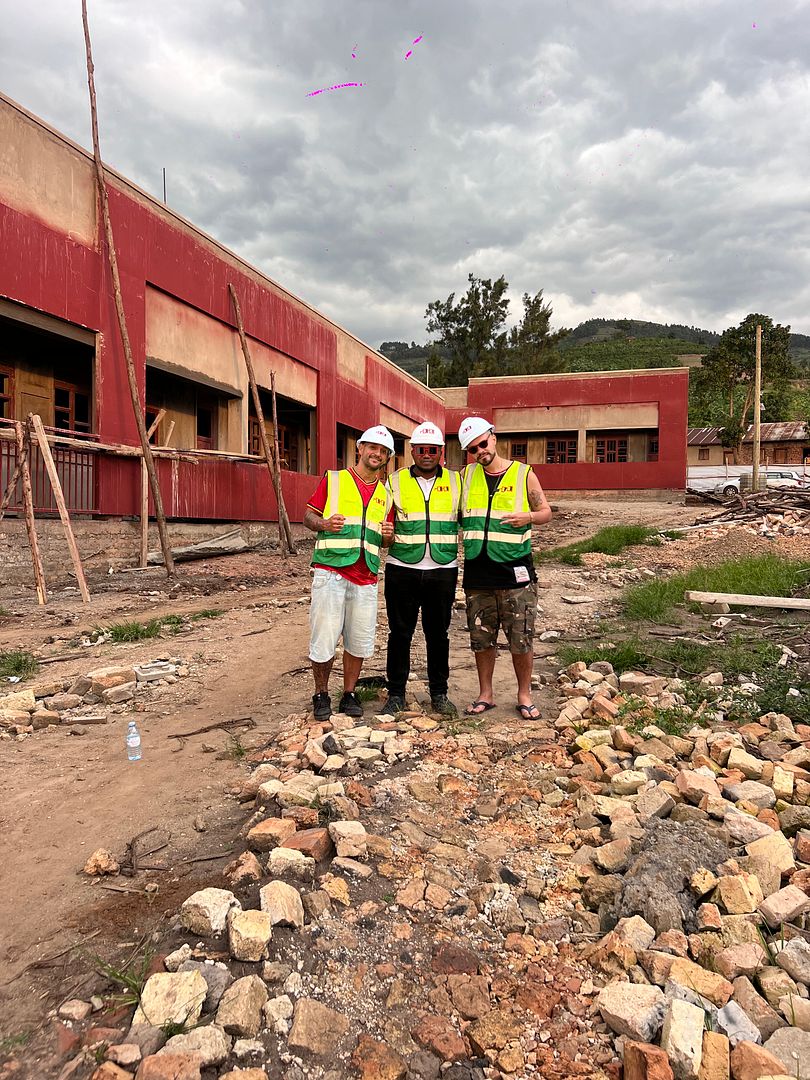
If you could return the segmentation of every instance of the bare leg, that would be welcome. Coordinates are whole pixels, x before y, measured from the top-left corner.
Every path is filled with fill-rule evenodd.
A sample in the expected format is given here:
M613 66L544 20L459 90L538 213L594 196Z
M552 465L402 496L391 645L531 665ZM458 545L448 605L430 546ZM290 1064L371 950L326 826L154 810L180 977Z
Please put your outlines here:
M356 657L344 650L343 659L343 670L344 692L354 692L363 664L363 658Z
M311 661L316 693L328 692L328 684L330 675L334 662L334 657L328 661L323 663Z
M479 689L478 700L494 704L493 689L493 676L497 653L497 649L493 647L488 649L474 652L479 682Z
M533 652L529 651L524 653L512 653L512 661L517 679L518 687L517 702L522 705L532 705L531 688L531 680L533 665Z

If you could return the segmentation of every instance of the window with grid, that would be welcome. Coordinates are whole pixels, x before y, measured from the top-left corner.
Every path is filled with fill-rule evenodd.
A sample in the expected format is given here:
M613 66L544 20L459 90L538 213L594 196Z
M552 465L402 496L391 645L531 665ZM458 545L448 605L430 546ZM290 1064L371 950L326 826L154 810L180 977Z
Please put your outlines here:
M11 420L13 411L13 373L12 369L4 367L0 367L0 417Z
M708 447L704 448L699 448L698 455L698 460L703 461L708 461L710 456L709 448Z
M647 460L653 462L657 462L659 454L659 437L657 433L648 437Z
M524 441L512 441L510 444L510 458L523 463L527 463L528 449L528 444Z
M547 439L546 446L546 464L553 464L576 463L577 447L577 439Z
M260 428L258 418L251 416L249 419L248 444L248 454L259 456L263 453L263 448L260 436Z
M54 387L54 427L79 432L90 432L91 428L90 405L90 397L89 393L72 384L55 382Z
M596 463L627 463L628 437L624 436L596 438Z

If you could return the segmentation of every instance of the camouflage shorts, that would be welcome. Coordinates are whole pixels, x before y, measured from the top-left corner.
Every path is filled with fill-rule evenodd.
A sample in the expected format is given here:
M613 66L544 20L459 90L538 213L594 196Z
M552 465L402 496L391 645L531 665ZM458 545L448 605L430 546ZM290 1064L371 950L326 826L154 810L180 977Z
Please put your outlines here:
M484 651L496 646L499 629L503 629L511 654L529 653L532 649L537 603L537 587L534 582L518 588L510 589L472 590L466 592L467 621L472 652Z

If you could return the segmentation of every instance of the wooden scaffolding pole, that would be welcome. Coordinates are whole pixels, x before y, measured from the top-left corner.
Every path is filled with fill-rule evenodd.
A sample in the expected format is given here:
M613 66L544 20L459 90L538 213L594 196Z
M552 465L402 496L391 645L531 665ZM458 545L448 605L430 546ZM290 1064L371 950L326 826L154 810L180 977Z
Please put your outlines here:
M15 468L2 499L0 502L0 521L2 521L5 512L13 497L21 472L20 462L18 461Z
M24 435L22 422L18 421L14 424L17 453L17 462L21 478L25 521L31 553L38 600L40 605L47 603L47 593L43 567L39 550L35 524L29 464L30 432L30 425L26 425Z
M228 286L232 302L258 424L260 439L276 497L278 509L278 522L280 550L283 557L295 553L290 524L283 496L278 449L275 386L274 373L271 373L272 403L274 434L274 446L272 452L265 427L264 416L242 318L239 300L233 284L229 282Z
M83 601L89 604L90 596L64 496L61 483L44 429L41 418L35 414L29 414L28 422L33 428L48 475L64 530L67 542Z
M135 369L125 315L117 259L109 210L107 189L100 149L94 73L87 10L87 0L82 0L82 17L86 50L86 60L91 113L94 162L109 263L113 284L114 300L125 359L132 406L152 493L156 519L167 575L172 576L175 571L155 462L149 444L139 394Z

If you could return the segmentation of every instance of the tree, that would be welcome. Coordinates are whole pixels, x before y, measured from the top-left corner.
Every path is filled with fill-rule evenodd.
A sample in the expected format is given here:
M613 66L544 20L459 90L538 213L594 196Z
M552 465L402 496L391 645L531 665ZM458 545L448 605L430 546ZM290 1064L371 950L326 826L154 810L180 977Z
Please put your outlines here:
M467 292L457 300L454 292L447 299L434 301L426 308L427 331L433 338L431 357L431 384L438 386L466 385L470 378L488 375L523 374L560 370L562 362L556 354L556 345L568 331L549 332L552 308L543 301L542 289L533 296L523 294L523 317L510 331L505 328L509 308L508 283L503 275L497 279L481 279L469 274Z
M772 392L781 389L794 374L794 367L789 354L789 328L774 323L768 315L750 314L738 326L727 329L705 357L701 368L695 377L697 393L722 394L727 403L726 422L720 433L721 443L734 451L735 461L748 427L754 393L756 325L762 325L762 390Z
M503 276L495 280L477 278L469 273L467 293L456 302L454 292L445 301L437 300L430 303L426 310L427 332L435 337L431 359L431 371L436 373L431 381L436 385L465 385L471 377L483 375L486 368L496 367L504 352L506 344L506 334L504 326L508 312L507 283Z
M565 329L550 333L551 305L543 302L543 293L540 289L534 296L524 292L522 300L524 310L522 320L509 332L506 370L503 374L535 374L560 371L564 364L557 347L569 331Z

